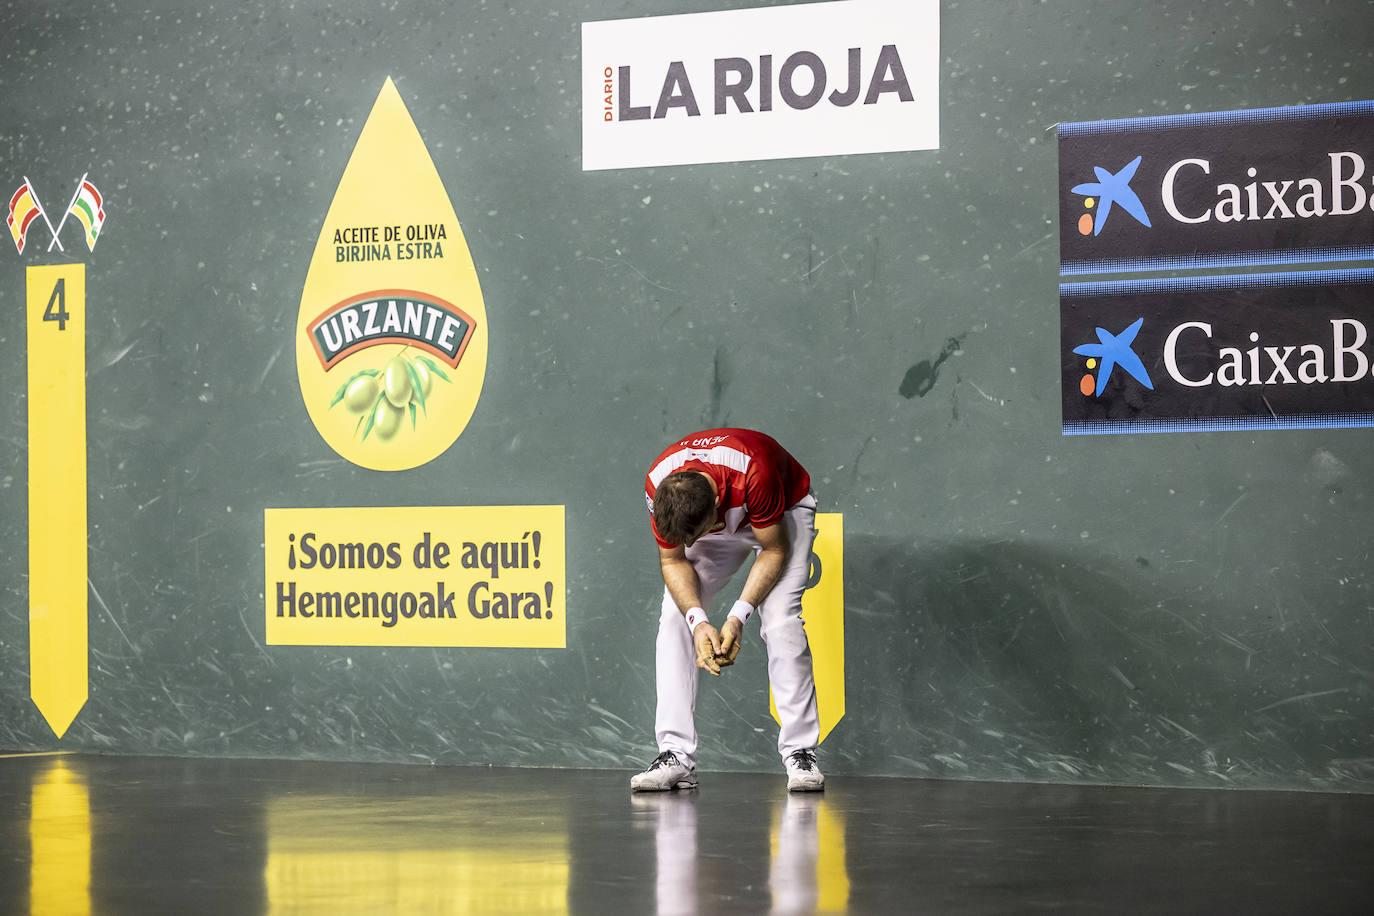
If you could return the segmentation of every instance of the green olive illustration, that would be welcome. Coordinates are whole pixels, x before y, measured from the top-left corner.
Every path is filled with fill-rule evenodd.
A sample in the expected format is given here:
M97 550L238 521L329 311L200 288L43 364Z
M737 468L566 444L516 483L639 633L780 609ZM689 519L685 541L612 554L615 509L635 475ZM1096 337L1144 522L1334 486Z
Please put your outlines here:
M381 439L389 439L397 433L404 415L404 410L393 405L388 398L380 398L377 402L373 416L373 430Z
M413 364L415 375L419 382L418 388L421 399L430 395L433 387L433 375L425 365L418 361Z
M387 364L383 374L386 397L395 408L402 408L411 400L412 386L408 364L403 356L396 356Z
M369 409L376 401L378 394L378 384L375 378L364 375L360 375L347 384L343 397L343 402L348 409L355 413L361 413Z
M354 431L365 441L375 432L379 439L390 440L398 433L408 412L413 430L421 414L428 415L428 401L437 379L451 385L452 380L432 359L422 354L409 356L403 351L390 359L381 370L372 367L362 368L340 385L329 404L331 408L342 402L349 411L360 416Z

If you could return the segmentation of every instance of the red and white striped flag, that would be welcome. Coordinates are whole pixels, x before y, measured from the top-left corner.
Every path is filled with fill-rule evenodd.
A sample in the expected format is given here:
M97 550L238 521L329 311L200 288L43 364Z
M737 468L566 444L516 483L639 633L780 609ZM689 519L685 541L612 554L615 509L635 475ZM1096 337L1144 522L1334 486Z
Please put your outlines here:
M15 191L9 202L7 222L12 237L19 253L23 254L28 230L34 219L44 215L29 181L25 179L24 184Z

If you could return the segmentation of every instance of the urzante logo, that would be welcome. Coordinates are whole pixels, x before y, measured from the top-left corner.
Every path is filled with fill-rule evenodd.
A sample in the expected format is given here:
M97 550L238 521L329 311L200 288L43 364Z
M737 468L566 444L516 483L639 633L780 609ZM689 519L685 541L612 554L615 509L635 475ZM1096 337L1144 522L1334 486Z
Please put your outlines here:
M939 0L842 0L827 2L583 24L583 170L931 149L938 147Z
M1153 390L1154 386L1143 363L1131 346L1144 323L1143 317L1136 320L1121 332L1114 335L1100 327L1095 328L1099 341L1095 344L1086 344L1075 347L1073 353L1089 357L1086 364L1088 371L1080 381L1080 391L1085 396L1100 397L1105 389L1115 367L1119 366L1130 376L1147 388ZM1091 373L1094 369L1099 370L1095 380Z
M344 358L372 346L385 343L397 343L421 348L438 356L453 368L457 367L474 330L474 321L459 308L432 295L403 290L393 290L356 296L331 307L307 325L307 329L323 368L327 371Z

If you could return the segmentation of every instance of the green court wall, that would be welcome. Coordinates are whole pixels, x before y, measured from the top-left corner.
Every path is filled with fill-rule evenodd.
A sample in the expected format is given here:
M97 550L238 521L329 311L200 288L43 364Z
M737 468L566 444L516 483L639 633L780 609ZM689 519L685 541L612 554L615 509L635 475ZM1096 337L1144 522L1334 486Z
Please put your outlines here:
M44 229L0 257L0 584L0 749L635 769L653 756L653 644L661 586L640 489L649 461L671 440L695 429L736 424L771 431L812 471L821 511L844 514L846 715L821 748L831 774L1219 787L1374 790L1373 435L1362 429L1061 436L1056 123L1374 98L1369 3L946 2L941 5L939 150L583 172L579 29L583 22L759 6L761 2L243 2L213 5L152 0L144 4L0 3L0 178L7 193L26 177L55 200L85 172L104 192L108 219L98 246L47 253ZM441 456L415 469L379 473L345 461L317 434L303 404L294 361L295 320L316 237L363 122L387 77L395 81L445 185L478 271L491 332L485 385L470 424ZM264 512L271 507L563 505L566 513L566 649L269 645L265 637ZM60 740L29 699L25 269L78 259L87 265L87 375L89 699ZM699 693L702 770L767 770L777 766L759 633L752 624L740 665Z

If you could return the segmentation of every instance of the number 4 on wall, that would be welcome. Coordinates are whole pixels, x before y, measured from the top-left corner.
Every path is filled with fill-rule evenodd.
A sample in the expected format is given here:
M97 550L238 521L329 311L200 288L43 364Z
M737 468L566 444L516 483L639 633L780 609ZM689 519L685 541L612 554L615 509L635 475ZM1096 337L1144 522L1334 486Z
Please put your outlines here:
M44 321L58 322L58 330L65 330L70 315L66 309L65 277L59 277L55 283L42 317Z
M87 544L85 365L85 272L83 264L30 267L26 272L28 386L29 576L29 638L32 699L56 735L62 737L88 697Z

